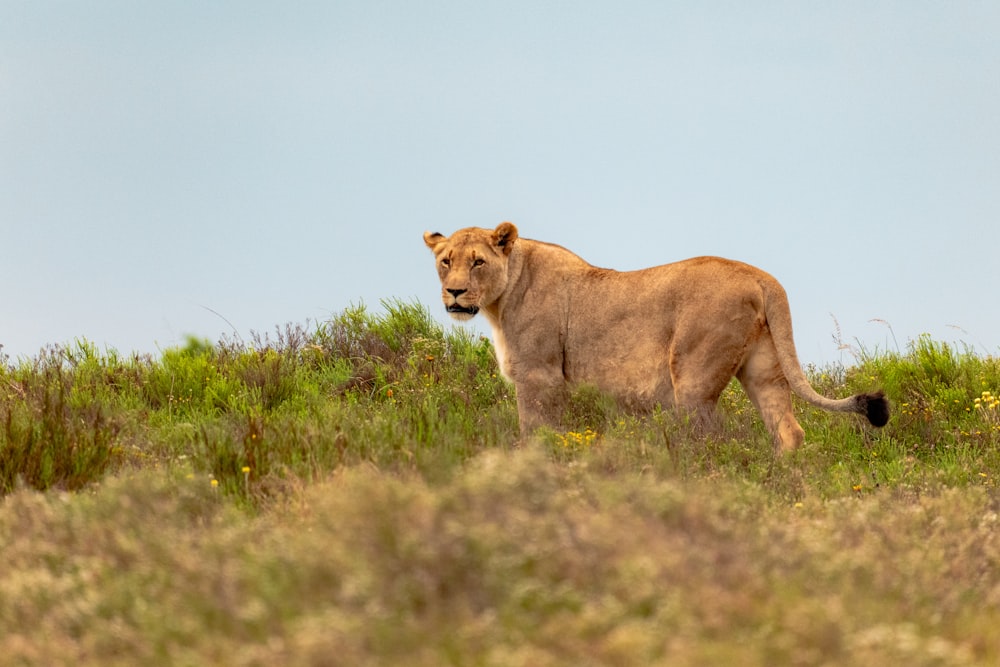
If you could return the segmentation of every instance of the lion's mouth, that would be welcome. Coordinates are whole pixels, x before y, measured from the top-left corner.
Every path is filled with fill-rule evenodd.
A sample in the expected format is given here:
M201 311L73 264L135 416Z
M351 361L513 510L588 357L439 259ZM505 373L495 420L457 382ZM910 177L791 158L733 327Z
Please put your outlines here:
M463 314L473 316L477 314L479 310L479 306L463 306L457 303L454 303L446 306L446 311L455 314Z

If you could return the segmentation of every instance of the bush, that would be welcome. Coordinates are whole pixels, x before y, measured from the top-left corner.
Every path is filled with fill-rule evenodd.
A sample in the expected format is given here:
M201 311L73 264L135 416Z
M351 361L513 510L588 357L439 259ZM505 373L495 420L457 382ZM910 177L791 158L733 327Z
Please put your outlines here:
M147 467L180 463L213 477L222 490L252 505L276 495L291 479L318 479L342 466L366 463L384 469L417 471L432 478L446 478L479 452L517 446L518 430L513 388L499 376L490 341L459 329L444 330L422 305L389 300L378 313L357 305L322 323L279 327L271 334L214 343L195 338L156 357L102 353L85 341L44 351L37 359L13 367L3 362L0 401L3 490L8 492L18 478L35 487L79 488L122 466ZM800 405L796 409L808 437L805 450L785 460L774 460L767 432L737 383L731 383L720 402L721 430L698 437L683 418L668 411L632 417L592 387L573 391L563 426L547 435L551 453L562 461L587 460L610 471L647 470L685 477L716 475L751 480L799 498L811 487L830 497L892 485L979 484L993 477L1000 425L1000 362L921 336L902 353L859 354L857 366L808 369L814 383L825 395L840 396L885 387L894 415L886 429L873 430L859 420Z
M100 479L120 455L116 445L121 423L114 402L107 399L109 395L88 382L97 362L92 358L85 364L74 364L72 353L57 347L45 349L34 362L4 373L4 394L0 406L0 493L8 493L20 482L41 490L55 487L74 490ZM105 378L117 377L112 363Z

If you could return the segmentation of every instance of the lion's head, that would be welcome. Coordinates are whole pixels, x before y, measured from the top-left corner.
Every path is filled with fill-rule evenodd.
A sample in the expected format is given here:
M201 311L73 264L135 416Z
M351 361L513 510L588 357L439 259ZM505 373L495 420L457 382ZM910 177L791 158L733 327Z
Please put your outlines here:
M510 253L518 237L517 229L512 223L503 222L494 230L478 228L468 228L455 232L450 238L438 233L424 232L424 242L435 254L438 272L442 286L442 299L448 313L457 320L468 320L475 316L480 310L493 304L506 290L508 278L507 264Z

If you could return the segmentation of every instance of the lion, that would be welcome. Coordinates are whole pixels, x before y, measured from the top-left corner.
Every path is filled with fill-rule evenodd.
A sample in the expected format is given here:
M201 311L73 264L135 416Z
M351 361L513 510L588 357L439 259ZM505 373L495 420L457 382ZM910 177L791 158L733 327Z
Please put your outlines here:
M445 310L457 320L469 320L482 311L492 328L494 346L500 371L515 387L520 428L523 437L542 425L557 426L565 411L572 386L591 385L636 412L669 406L690 413L697 424L713 425L717 400L732 378L736 377L760 414L774 442L775 452L792 452L803 444L804 432L793 413L791 391L808 403L825 410L863 414L877 428L889 422L889 403L882 392L860 394L838 400L822 396L813 389L802 370L794 346L790 309L785 290L773 276L749 264L717 257L700 257L640 270L624 272L595 267L562 246L521 238L515 225L505 221L492 230L473 227L462 229L449 236L425 231L424 240L435 256Z

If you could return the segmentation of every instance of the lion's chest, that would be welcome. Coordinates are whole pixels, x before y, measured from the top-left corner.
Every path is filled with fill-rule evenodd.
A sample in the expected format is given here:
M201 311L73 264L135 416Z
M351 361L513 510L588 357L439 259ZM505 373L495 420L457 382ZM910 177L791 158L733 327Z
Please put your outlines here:
M500 372L508 381L512 381L512 375L510 367L510 356L508 352L508 348L507 341L499 327L493 327L493 345L496 358Z

